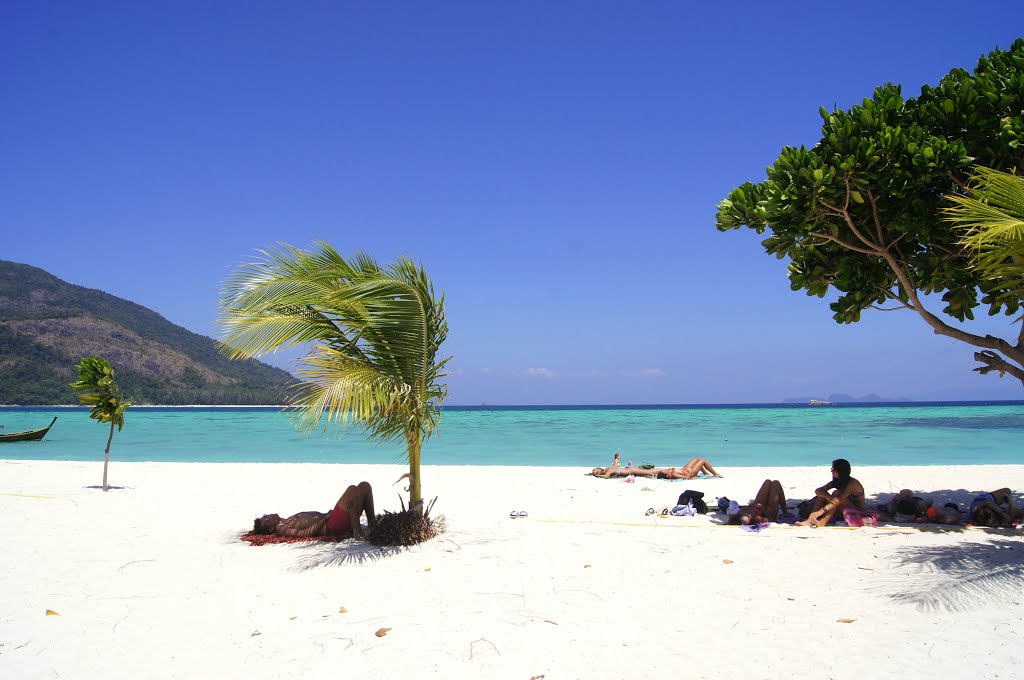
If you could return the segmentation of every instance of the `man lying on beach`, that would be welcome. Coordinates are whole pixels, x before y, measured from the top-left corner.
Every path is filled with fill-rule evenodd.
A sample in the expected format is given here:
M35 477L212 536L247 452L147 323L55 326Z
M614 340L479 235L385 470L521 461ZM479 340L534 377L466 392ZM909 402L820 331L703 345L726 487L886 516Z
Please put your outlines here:
M781 483L777 480L765 479L751 504L744 506L740 506L739 511L729 517L729 524L750 525L761 524L777 521L780 511L785 511L786 505L786 499Z
M370 531L374 528L376 520L373 502L372 488L368 482L363 481L357 485L350 485L342 495L331 512L304 511L283 519L277 514L264 515L254 520L253 534L274 534L287 537L306 538L324 537L345 538L355 537L358 541L366 540L360 522L361 515L365 513Z
M815 490L815 495L810 514L807 519L796 523L797 525L816 527L827 525L836 513L846 508L852 508L866 511L864 488L860 482L851 476L851 465L846 459L837 459L832 462L832 480L825 485ZM835 490L833 494L829 492Z
M612 467L604 468L594 468L591 474L596 477L608 478L613 477L626 477L631 476L648 478L671 479L669 480L682 479L690 480L703 473L716 477L721 477L705 458L693 458L683 466L667 468L638 468L631 465L624 467L618 465L619 454L615 454Z
M1010 488L1002 488L987 494L980 494L972 501L969 512L970 522L975 525L997 528L1013 526L1024 518L1024 513L1015 512Z

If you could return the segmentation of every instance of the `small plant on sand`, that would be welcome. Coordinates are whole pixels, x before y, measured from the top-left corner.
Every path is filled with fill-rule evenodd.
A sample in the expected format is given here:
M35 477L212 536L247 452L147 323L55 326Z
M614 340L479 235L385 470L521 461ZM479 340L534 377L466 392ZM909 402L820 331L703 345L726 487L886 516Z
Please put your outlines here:
M376 546L405 546L418 544L435 537L440 531L436 521L430 516L436 497L422 514L413 510L406 510L403 503L401 512L385 512L376 516L376 524L370 531L368 537L369 542Z
M404 258L384 267L363 253L346 260L327 243L318 242L308 251L288 245L262 252L262 260L241 265L227 280L222 294L220 327L223 352L230 358L253 358L290 346L308 347L307 355L297 360L300 381L290 401L302 429L314 431L325 416L328 425L360 424L371 439L384 442L404 440L409 462L409 512L428 523L420 488L420 456L423 443L436 431L447 389L441 381L448 358L441 358L440 347L447 334L443 294L435 298L433 286L422 266Z
M119 432L124 426L124 412L133 403L131 399L124 399L118 386L114 381L114 371L107 361L98 357L85 357L76 366L80 379L70 385L78 394L81 405L91 406L90 417L100 423L110 423L110 430L104 456L102 490L108 491L108 469L110 449L116 425Z

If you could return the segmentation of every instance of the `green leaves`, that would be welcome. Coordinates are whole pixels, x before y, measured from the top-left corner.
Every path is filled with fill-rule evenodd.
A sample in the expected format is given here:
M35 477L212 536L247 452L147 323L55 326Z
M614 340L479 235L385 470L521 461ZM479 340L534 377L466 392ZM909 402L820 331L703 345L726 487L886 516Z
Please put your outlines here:
M360 424L375 439L422 442L435 431L447 389L441 382L445 360L438 356L447 334L443 295L438 298L423 267L403 257L390 266L382 266L362 252L347 260L326 243L317 242L307 251L286 244L262 253L261 259L241 266L228 278L222 293L220 326L222 350L230 358L251 358L292 345L308 346L308 354L298 361L297 375L303 380L290 399L298 426L308 431L316 429L325 416L329 425Z
M123 413L134 402L130 399L126 400L120 395L120 389L114 381L114 371L107 361L99 357L87 357L80 360L76 367L80 379L69 386L79 392L78 396L81 405L92 406L89 417L101 423L115 423L120 431L123 427Z

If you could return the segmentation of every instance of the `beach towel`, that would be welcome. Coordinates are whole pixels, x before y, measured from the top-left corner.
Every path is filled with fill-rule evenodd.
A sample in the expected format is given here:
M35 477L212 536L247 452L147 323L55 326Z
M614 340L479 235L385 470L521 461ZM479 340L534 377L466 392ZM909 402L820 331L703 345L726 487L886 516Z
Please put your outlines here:
M755 533L759 533L770 526L770 523L766 522L762 523L746 525L741 525L741 529L748 532Z
M875 527L879 526L877 521L881 513L870 511L865 511L854 508L846 508L843 512L843 518L847 525L853 527L863 527L866 522Z
M291 543L297 543L313 541L338 542L344 539L333 536L301 537L291 537L281 536L274 534L257 534L251 531L240 536L240 540L250 543L253 546L260 546L268 544Z

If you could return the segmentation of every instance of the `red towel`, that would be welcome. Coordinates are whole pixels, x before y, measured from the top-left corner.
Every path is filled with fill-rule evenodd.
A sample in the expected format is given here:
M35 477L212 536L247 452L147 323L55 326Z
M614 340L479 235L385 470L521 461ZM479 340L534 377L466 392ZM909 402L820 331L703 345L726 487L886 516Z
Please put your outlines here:
M274 534L257 534L251 531L240 536L240 540L248 542L253 546L260 546L268 544L295 543L313 541L338 542L345 539L332 536L304 537L291 537L281 536Z

